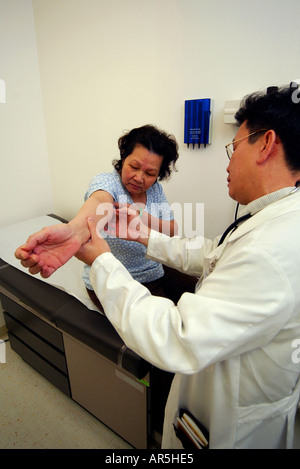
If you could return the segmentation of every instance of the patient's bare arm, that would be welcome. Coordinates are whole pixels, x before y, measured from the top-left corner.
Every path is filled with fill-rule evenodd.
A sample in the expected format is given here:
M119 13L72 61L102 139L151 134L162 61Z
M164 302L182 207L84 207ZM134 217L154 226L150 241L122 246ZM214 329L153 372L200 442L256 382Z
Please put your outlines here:
M109 204L112 210L113 199L110 195L104 191L97 191L87 200L73 220L66 224L60 224L47 227L30 236L25 244L17 248L15 255L21 262L24 267L28 268L30 273L35 274L40 273L43 278L48 278L60 267L66 263L79 249L82 244L87 242L90 237L90 232L87 223L88 216L98 222L101 218L105 220L104 214L106 213L104 209L97 212L99 205Z

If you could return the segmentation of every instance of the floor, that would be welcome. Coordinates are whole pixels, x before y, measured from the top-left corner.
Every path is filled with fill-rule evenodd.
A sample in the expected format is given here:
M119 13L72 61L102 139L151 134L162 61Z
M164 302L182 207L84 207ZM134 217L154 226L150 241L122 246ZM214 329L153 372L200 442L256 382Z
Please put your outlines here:
M130 445L77 404L57 389L10 349L9 340L6 344L6 363L0 363L0 449L132 449ZM300 409L296 416L294 449L300 449ZM3 341L8 337L0 337Z
M130 445L77 404L57 389L26 363L10 348L9 342L6 342L6 363L0 363L0 449L132 449Z

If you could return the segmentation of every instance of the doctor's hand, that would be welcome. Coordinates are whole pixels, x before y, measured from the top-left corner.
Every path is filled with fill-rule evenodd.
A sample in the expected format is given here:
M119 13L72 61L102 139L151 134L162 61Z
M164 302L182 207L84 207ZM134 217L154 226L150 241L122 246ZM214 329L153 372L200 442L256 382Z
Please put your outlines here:
M105 240L96 230L96 223L91 219L87 220L88 227L90 231L91 237L86 243L82 244L75 256L76 257L83 262L89 265L91 265L97 257L105 252L110 252L109 246Z
M78 250L82 242L75 231L71 228L69 224L59 224L43 228L43 229L29 237L25 244L17 248L15 252L15 257L20 260L22 265L27 268L31 274L35 274L40 273L43 278L48 278L60 267L66 263Z
M145 245L146 246L148 245L148 241L150 230L147 225L148 223L148 217L146 217L146 223L143 222L139 215L139 211L131 205L131 206L124 204L113 204L116 208L116 228L115 232L117 237L131 241L135 241Z

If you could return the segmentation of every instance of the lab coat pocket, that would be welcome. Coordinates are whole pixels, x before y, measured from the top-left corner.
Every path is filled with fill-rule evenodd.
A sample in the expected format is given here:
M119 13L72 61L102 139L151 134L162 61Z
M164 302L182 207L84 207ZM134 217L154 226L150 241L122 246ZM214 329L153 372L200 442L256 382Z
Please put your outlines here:
M276 402L253 405L246 407L238 407L236 414L236 433L237 437L234 446L237 449L264 449L293 448L293 438L295 414L299 397L299 382L295 388L292 394Z
M173 424L175 433L177 437L181 442L184 449L196 450L197 449L209 449L209 436L208 432L204 426L199 422L195 418L187 409L181 408L177 413Z

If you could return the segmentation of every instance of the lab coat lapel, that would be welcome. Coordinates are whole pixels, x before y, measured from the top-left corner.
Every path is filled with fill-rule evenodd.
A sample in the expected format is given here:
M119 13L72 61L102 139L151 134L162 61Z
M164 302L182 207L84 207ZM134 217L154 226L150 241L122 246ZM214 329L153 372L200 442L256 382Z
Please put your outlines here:
M272 203L266 207L255 214L250 218L237 227L237 229L227 236L229 244L233 242L267 221L280 217L284 213L288 213L300 210L299 202L300 198L300 193L297 194L294 194L290 197L286 197L276 202Z
M227 246L251 231L258 227L263 223L269 220L279 217L284 213L295 211L300 211L299 201L300 199L300 192L291 197L287 197L269 205L246 220L228 235L223 242L223 243L213 250L204 260L202 281L212 272Z

